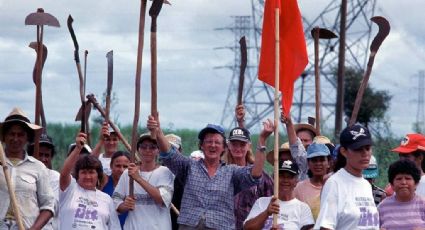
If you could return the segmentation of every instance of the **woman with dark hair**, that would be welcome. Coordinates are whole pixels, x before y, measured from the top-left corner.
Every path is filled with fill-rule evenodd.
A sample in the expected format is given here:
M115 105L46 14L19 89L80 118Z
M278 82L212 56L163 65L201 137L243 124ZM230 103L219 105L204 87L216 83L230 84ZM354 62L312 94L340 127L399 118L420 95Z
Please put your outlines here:
M314 219L316 219L318 215L320 207L320 195L321 191L326 179L325 177L328 173L329 167L330 167L329 163L330 153L329 148L324 144L314 143L310 144L307 150L307 159L309 170L308 172L309 178L305 180L299 182L296 186L294 190L295 197L299 200L303 202L307 203L312 211Z
M117 152L113 153L110 159L110 165L111 175L107 177L105 173L103 178L104 182L102 186L101 185L101 190L107 194L112 197L114 190L117 185L120 178L124 171L127 169L130 162L130 155L128 152L124 151L115 151ZM121 228L123 228L128 212L123 213L118 215L120 222Z
M103 169L101 163L96 157L88 155L80 155L83 145L86 141L86 134L80 132L76 138L76 145L65 161L60 174L60 192L59 201L60 205L59 209L60 229L105 229L114 230L120 228L118 218L111 197L97 189L100 185L103 177ZM71 176L72 170L74 170L75 182Z
M383 200L378 207L380 223L381 229L389 230L410 229L425 229L425 199L418 195L415 191L418 184L421 178L421 172L412 160L402 159L391 164L388 170L388 179L395 193L396 194Z
M340 154L345 158L346 164L329 178L324 185L321 193L320 210L314 229L326 230L327 229L349 230L356 229L379 229L379 215L374 200L370 183L361 176L364 169L368 168L370 159L372 154L372 139L369 130L365 127L359 124L347 127L341 132L340 139L341 146L339 150Z

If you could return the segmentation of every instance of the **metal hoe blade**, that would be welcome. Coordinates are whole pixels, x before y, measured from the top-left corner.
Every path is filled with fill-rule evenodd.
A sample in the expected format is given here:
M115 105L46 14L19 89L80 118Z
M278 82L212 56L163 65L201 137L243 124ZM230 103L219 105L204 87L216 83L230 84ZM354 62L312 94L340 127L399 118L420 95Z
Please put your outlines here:
M59 21L52 15L48 13L45 13L43 9L42 8L39 8L38 10L37 8L37 12L29 14L25 19L25 25L37 25L41 26L42 25L46 25L56 27L60 27Z

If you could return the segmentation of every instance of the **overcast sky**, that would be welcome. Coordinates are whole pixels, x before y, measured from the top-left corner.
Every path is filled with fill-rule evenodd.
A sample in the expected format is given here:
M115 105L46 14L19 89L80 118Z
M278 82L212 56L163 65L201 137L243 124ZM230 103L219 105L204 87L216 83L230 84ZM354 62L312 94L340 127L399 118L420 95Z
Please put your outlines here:
M101 96L106 87L107 71L105 54L114 49L114 80L113 91L118 99L118 103L113 109L112 114L119 114L119 124L132 124L134 107L134 79L135 75L140 1L84 1L80 0L66 1L49 0L29 1L20 0L10 1L0 0L0 61L0 120L4 119L14 106L22 107L33 121L35 88L31 78L36 54L33 49L28 48L28 44L36 39L36 26L24 26L24 20L27 15L40 7L57 18L61 24L60 28L46 27L44 31L44 42L48 49L48 55L43 74L43 99L48 122L72 123L80 104L78 78L73 55L74 48L66 26L66 19L70 13L74 19L74 29L80 45L80 56L82 60L84 51L88 49L87 93L94 93L101 101ZM230 45L233 41L232 34L213 29L227 26L233 23L232 15L251 15L251 1L247 0L232 1L224 0L181 0L172 2L172 6L164 5L158 20L158 107L163 126L200 129L208 123L216 123L220 121L230 79L229 71L212 69L216 66L225 65L234 58L232 53L214 50L215 47ZM390 21L392 27L390 35L381 47L377 55L370 83L376 88L389 91L393 96L389 113L393 130L401 135L411 131L412 124L416 119L417 105L418 71L424 69L425 53L425 28L423 24L425 17L422 11L425 7L425 0L411 0L402 2L394 0L378 0L376 14L384 16ZM144 126L147 115L150 110L150 70L149 33L150 17L146 16L145 44L143 61L141 109L140 124ZM298 0L301 12L305 16L318 15L321 10L318 3L328 4L326 0Z

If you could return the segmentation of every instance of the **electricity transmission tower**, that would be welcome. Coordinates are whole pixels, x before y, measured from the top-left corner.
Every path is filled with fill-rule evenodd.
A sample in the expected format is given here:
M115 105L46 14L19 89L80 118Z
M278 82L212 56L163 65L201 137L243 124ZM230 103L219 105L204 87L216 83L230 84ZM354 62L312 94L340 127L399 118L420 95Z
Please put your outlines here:
M246 127L259 131L261 121L268 117L272 117L274 89L264 84L258 80L257 71L260 47L264 0L251 0L251 16L234 17L235 21L233 25L224 29L231 30L235 34L234 46L228 47L234 54L234 64L226 66L232 71L232 77L223 111L221 122L225 127L229 128L236 125L234 114L234 109L236 105L237 85L239 73L240 53L238 42L241 36L246 36L248 49L248 67L245 74L245 82L243 99L246 109ZM303 2L298 2L302 14L309 57L309 63L301 77L295 82L293 104L291 113L295 122L306 122L307 116L314 116L315 101L314 80L314 57L313 40L310 34L311 29L317 26L331 30L339 35L340 7L340 1L329 0L329 4L323 4L323 8L318 15L309 15L303 14ZM371 37L372 22L370 20L375 10L376 0L348 0L348 5L346 29L346 53L345 62L347 67L364 70L369 52L369 45ZM322 102L321 107L322 127L329 127L334 122L326 122L334 118L336 95L336 71L338 59L338 39L320 40L320 69Z
M415 132L418 132L423 133L425 130L424 121L425 123L425 113L424 109L425 99L425 71L419 71L418 75L418 92L417 107L416 122L414 126Z

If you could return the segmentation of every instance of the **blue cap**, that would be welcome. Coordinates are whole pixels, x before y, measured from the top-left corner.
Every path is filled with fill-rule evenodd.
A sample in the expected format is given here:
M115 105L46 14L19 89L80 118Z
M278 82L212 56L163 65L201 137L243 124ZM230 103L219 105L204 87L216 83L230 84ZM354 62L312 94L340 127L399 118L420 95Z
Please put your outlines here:
M362 172L364 178L368 179L372 179L377 178L379 173L378 166L376 159L373 155L372 155L370 159L368 168L364 169Z
M321 156L329 156L330 154L329 148L324 144L321 144L313 142L313 143L308 146L307 151L307 159L316 157Z
M209 133L218 133L222 135L224 138L224 128L219 125L211 124L209 124L199 132L198 137L199 140L203 140L206 134Z

